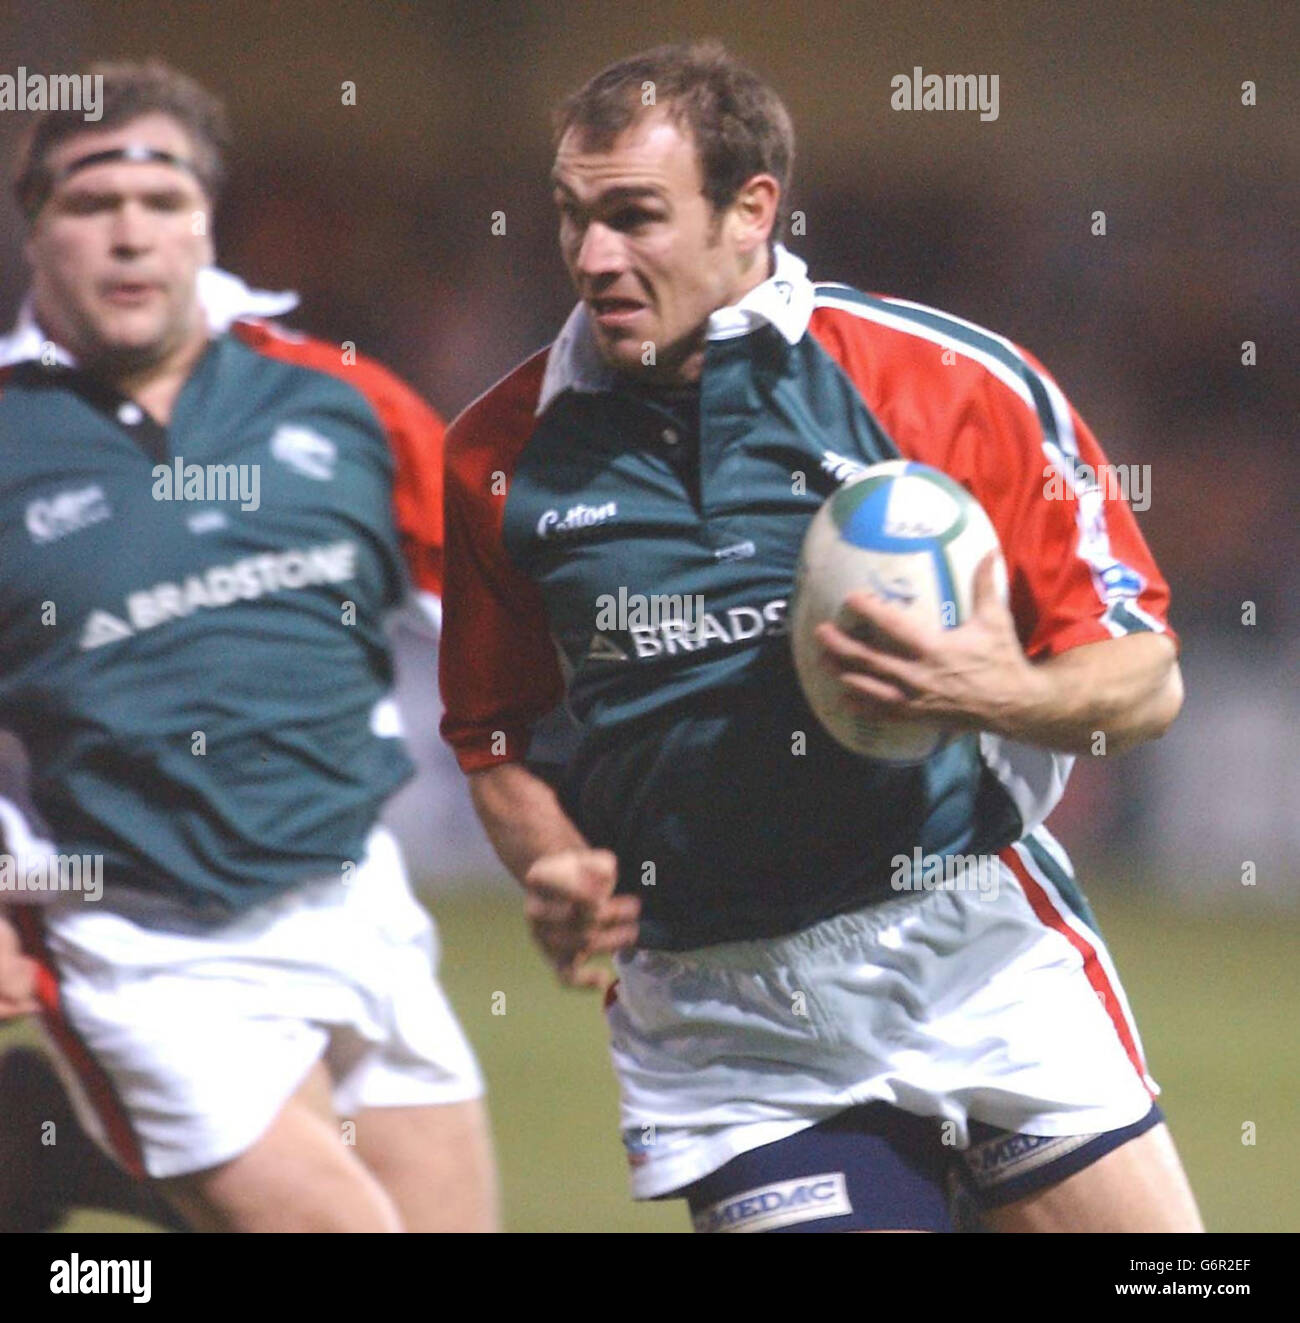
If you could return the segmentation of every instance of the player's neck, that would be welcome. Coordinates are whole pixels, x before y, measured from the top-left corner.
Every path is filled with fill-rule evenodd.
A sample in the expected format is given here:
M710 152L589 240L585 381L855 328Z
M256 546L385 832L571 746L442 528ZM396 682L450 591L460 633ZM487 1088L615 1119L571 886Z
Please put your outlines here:
M668 391L698 388L702 375L707 349L708 320L699 327L688 347L677 361L671 359L656 370L637 375L635 379L643 386ZM718 308L734 306L775 273L775 262L770 252L764 249L743 272L724 303Z
M71 354L81 371L138 404L161 425L166 426L185 382L206 349L209 339L206 319L199 305L195 304L184 328L172 344L145 350L123 350L99 342L92 337L77 334L75 323L60 315L57 308L45 307L37 293L33 317L42 335Z
M757 287L775 275L775 255L768 245L753 254L752 261L743 270L732 295L729 306L739 302Z
M201 330L155 363L142 367L110 369L103 374L119 393L136 402L160 425L166 426L169 422L178 397L185 383L207 346L208 340L206 330Z
M709 321L706 317L687 340L673 349L664 352L656 366L636 370L616 369L632 386L653 390L666 391L698 389L702 376L707 352ZM754 254L752 259L739 273L735 283L715 311L738 304L752 291L775 274L775 261L771 250L764 248Z

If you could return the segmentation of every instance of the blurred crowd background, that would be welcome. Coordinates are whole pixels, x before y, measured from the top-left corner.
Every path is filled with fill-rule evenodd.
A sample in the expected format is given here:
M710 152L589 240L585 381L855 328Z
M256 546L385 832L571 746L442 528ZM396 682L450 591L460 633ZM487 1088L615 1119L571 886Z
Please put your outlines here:
M0 71L74 72L96 58L163 56L225 97L236 129L231 184L216 218L220 263L256 285L302 293L294 325L377 356L408 379L448 418L554 333L572 302L557 254L549 193L550 109L561 96L612 59L668 39L716 35L767 76L787 100L800 138L791 206L805 213L807 234L790 241L815 276L933 304L1004 333L1044 360L1117 463L1150 464L1151 503L1139 522L1171 584L1189 694L1185 715L1163 742L1119 759L1080 759L1070 795L1052 823L1088 872L1116 885L1174 889L1205 904L1294 906L1300 827L1298 592L1296 300L1300 163L1296 74L1300 9L1269 4L845 3L572 2L288 3L8 3L0 3ZM436 729L437 697L428 646L404 636L401 691L423 776L393 806L417 872L440 885L499 877ZM998 75L999 115L891 110L891 77L922 71ZM0 314L9 321L25 289L20 217L7 196L0 206ZM9 157L26 115L0 112L0 149ZM1247 859L1259 869L1253 889L1240 882Z

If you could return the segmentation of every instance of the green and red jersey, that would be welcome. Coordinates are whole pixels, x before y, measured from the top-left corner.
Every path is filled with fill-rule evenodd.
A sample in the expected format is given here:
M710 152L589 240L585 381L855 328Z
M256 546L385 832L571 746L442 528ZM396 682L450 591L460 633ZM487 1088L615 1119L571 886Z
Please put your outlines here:
M985 734L956 738L918 767L885 766L847 754L820 729L799 692L785 634L785 614L804 531L821 502L851 473L900 456L942 468L981 501L999 534L1007 563L1013 612L1024 649L1035 659L1139 630L1166 631L1167 588L1124 500L1087 480L1106 460L1094 437L1038 362L1005 339L941 312L806 279L803 264L779 247L774 276L711 320L695 418L613 373L597 357L580 306L557 339L470 406L449 431L446 482L448 558L441 670L445 734L467 773L527 756L537 723L563 697L577 725L576 746L561 779L562 803L589 840L618 854L621 889L643 897L642 944L671 949L781 934L890 895L891 860L916 849L937 855L993 851L1030 833L1061 797L1071 759ZM703 600L699 625L608 617L610 601Z
M413 586L435 602L443 584L442 422L411 390L376 363L239 313L259 300L230 277L207 271L202 285L213 333L164 427L43 342L30 317L0 348L0 494L7 514L0 532L0 723L20 736L30 758L32 797L60 852L104 855L104 883L164 893L193 911L220 916L359 858L383 800L414 771L398 735L384 619ZM255 503L188 478L209 471L258 476Z

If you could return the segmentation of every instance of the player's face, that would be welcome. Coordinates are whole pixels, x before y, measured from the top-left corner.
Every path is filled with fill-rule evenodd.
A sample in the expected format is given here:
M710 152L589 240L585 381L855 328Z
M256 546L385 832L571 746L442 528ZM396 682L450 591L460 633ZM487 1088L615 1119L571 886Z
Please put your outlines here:
M57 184L37 216L25 249L33 270L36 314L44 330L84 362L108 362L131 370L162 361L205 333L197 296L197 272L212 260L208 200L197 180L186 170L161 162L112 161L83 168ZM138 143L189 160L194 152L182 127L165 114L148 114L113 130L81 133L58 144L47 160L54 172L85 155Z
M707 318L712 312L733 302L768 275L766 241L771 222L755 224L751 207L739 204L716 214L704 194L701 171L692 136L659 112L639 118L605 150L594 150L573 130L561 139L553 173L562 254L578 293L587 308L600 354L617 370L666 382L699 379Z

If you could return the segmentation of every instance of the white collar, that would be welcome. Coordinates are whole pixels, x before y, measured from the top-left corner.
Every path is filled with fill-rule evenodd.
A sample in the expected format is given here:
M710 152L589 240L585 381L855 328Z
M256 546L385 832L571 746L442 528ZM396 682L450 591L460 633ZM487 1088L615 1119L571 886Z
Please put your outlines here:
M737 303L717 310L709 317L707 339L724 340L745 335L765 324L773 325L792 346L800 340L806 331L814 306L814 287L806 276L806 264L778 243L774 247L774 274L751 291ZM536 412L540 416L558 395L569 389L588 393L611 389L616 376L596 350L584 304L577 303L550 349Z
M250 317L274 317L282 315L297 306L300 297L294 292L274 292L250 289L239 277L215 267L200 269L197 280L198 298L205 315L210 336L222 335L237 320ZM0 367L25 361L40 360L50 344L54 362L75 367L75 360L69 352L49 341L37 323L30 294L20 308L16 322L10 334L0 338Z

